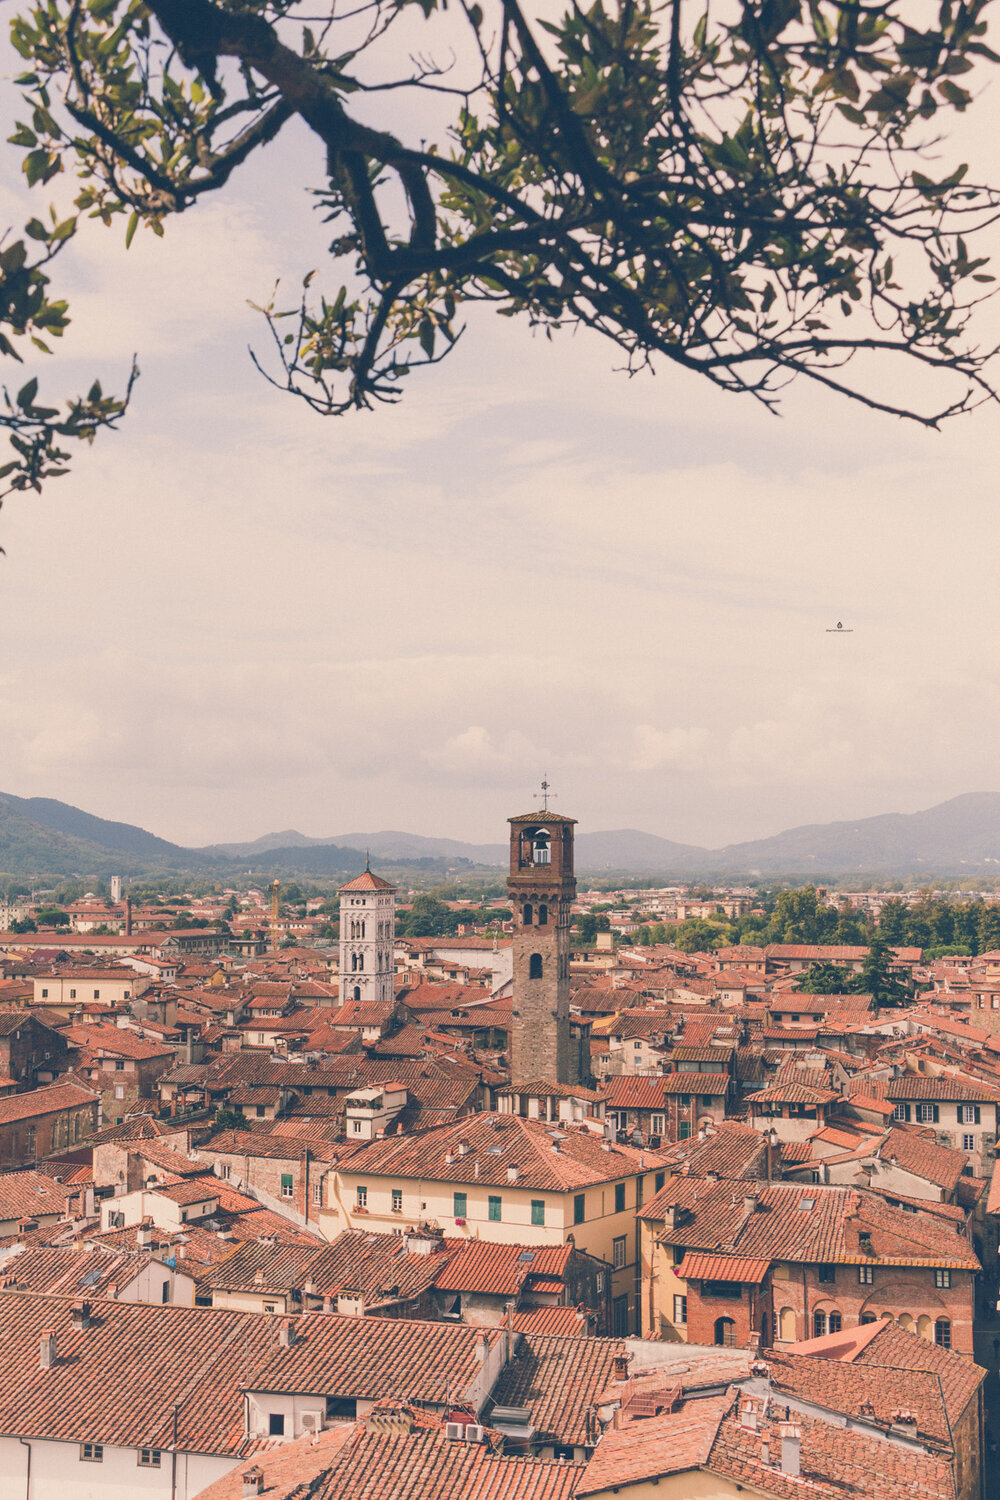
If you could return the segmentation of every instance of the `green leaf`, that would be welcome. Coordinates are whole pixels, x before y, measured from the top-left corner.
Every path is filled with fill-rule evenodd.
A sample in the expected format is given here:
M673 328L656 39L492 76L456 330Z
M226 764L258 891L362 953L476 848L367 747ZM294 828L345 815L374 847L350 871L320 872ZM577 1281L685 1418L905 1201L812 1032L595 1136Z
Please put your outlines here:
M425 317L421 322L419 328L419 340L422 350L428 358L433 357L435 338L434 327L430 319Z
M134 210L130 216L125 238L125 248L129 249L139 224L140 216L138 211Z
M38 390L38 382L37 378L31 378L21 389L17 395L17 404L22 410L26 410L32 406Z

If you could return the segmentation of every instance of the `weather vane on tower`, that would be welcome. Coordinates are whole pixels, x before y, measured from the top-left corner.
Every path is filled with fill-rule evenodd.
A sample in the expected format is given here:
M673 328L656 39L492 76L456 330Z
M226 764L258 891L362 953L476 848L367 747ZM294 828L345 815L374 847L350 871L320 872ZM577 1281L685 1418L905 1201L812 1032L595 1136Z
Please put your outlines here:
M541 812L547 812L550 796L554 798L556 794L552 793L550 789L551 784L547 781L547 773L543 773L543 778L541 782L541 789L539 793L534 794L534 798L541 801Z

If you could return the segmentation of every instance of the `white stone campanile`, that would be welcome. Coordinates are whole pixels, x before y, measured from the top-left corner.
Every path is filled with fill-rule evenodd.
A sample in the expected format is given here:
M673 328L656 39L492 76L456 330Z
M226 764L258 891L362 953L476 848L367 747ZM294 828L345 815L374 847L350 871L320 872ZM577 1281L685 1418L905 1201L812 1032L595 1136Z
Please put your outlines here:
M394 997L394 951L395 887L366 869L364 873L340 888L340 1003L351 1001L392 1001Z

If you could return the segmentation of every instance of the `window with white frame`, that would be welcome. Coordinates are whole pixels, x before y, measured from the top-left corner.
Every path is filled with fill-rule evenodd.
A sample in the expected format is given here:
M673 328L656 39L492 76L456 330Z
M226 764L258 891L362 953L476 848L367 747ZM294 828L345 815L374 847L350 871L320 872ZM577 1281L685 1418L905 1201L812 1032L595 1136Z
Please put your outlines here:
M858 1266L858 1280L859 1284L869 1285L873 1284L873 1267L869 1264L862 1264Z
M939 1289L950 1289L951 1285L951 1270L948 1268L937 1268L934 1273L935 1281L935 1287Z
M935 1115L935 1105L928 1103L919 1103L916 1108L916 1117L919 1123L930 1123L934 1121Z
M144 1447L139 1449L138 1458L138 1465L142 1467L153 1468L159 1468L161 1464L161 1450L149 1447Z
M966 1133L962 1137L962 1146L965 1151L975 1151L976 1139L974 1134Z
M103 1445L98 1443L85 1443L81 1444L80 1457L80 1461L99 1463L103 1462Z
M686 1324L687 1320L687 1296L674 1293L673 1300L673 1320L675 1324Z
M651 1117L651 1133L661 1136L665 1134L665 1115L653 1113Z
M313 1182L312 1189L312 1200L314 1205L321 1206L323 1202L323 1186L322 1179Z
M613 1243L613 1265L616 1270L622 1268L626 1265L627 1257L627 1236L615 1237Z
M978 1108L974 1105L967 1104L958 1106L958 1119L960 1124L973 1124L978 1122L977 1119L979 1113Z
M361 1209L366 1209L368 1200L368 1190L366 1185L358 1185L356 1188L356 1208Z

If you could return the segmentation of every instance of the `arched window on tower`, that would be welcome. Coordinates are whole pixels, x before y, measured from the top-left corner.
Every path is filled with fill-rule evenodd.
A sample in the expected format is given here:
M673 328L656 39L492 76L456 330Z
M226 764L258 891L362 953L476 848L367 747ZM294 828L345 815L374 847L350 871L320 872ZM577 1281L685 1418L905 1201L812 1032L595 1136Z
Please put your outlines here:
M550 837L548 831L543 828L535 831L532 842L532 851L533 863L537 865L551 863Z
M533 909L531 903L526 903L523 908L523 926L531 926L533 922Z
M364 939L366 935L366 925L364 921L360 922L360 931L359 936Z
M547 904L541 903L538 909L538 922L541 927L547 925L548 915Z
M364 971L364 953L357 954L357 967L358 971Z
M362 998L362 991L360 985L355 985L354 989L353 996L355 1002L360 1002Z
M529 959L529 979L539 979L543 977L543 963L541 954L537 953L532 953Z

